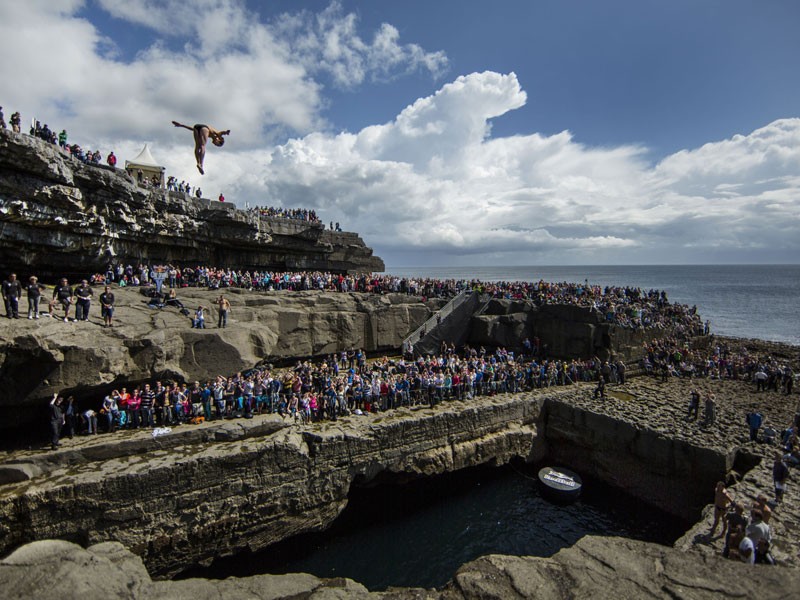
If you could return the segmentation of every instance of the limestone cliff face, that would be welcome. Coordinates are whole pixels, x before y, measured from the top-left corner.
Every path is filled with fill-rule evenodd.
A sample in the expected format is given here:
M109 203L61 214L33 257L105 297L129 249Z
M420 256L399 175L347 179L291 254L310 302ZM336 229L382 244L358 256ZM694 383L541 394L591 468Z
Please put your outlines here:
M92 272L104 272L107 262L203 264L248 269L293 270L297 269L342 272L371 272L384 270L384 265L355 233L326 231L324 225L284 219L260 219L229 204L191 198L186 194L139 188L123 170L85 164L62 153L57 147L26 135L0 129L0 272L16 271L22 276L35 273L42 279L62 276L83 277Z
M0 468L0 482L19 481L0 486L0 555L29 540L57 538L91 544L115 539L143 558L152 574L169 575L190 566L247 549L258 549L301 533L327 528L345 506L351 484L368 482L381 475L399 478L434 475L484 464L503 464L516 456L535 461L543 456L543 439L537 432L540 403L528 396L487 398L473 405L454 401L436 409L400 410L382 415L355 416L301 431L275 414L254 419L183 427L167 436L153 440L144 431L112 441L86 439L53 457L56 462L36 458Z
M117 305L114 328L102 329L97 307L91 308L90 322L65 323L45 316L37 321L0 319L0 429L8 429L38 421L44 423L46 405L54 392L94 400L95 408L110 389L160 378L189 381L236 373L264 360L273 361L295 357L318 356L350 348L361 348L369 352L399 349L405 336L428 318L436 306L434 302L423 303L420 298L397 294L382 296L354 293L288 292L251 292L235 289L224 292L233 305L226 329L216 329L216 315L212 310L207 316L208 330L191 329L190 319L171 306L160 310L148 308L145 297L133 288L115 291ZM178 297L189 307L212 306L219 292L183 288Z
M493 346L501 345L511 348L519 347L521 339L537 337L548 347L548 356L558 358L590 357L595 355L604 360L613 356L630 361L639 359L643 356L642 343L669 333L661 329L637 330L622 327L605 322L597 311L584 307L568 305L552 305L536 306L533 302L495 299L490 301L483 313L472 317L470 324L469 344Z
M722 476L733 467L735 452L716 449L665 434L644 423L638 423L632 418L618 418L576 405L573 400L566 404L556 399L547 401L546 411L547 417L546 436L551 458L584 473L591 473L596 477L650 504L687 521L694 520L708 501L708 492Z

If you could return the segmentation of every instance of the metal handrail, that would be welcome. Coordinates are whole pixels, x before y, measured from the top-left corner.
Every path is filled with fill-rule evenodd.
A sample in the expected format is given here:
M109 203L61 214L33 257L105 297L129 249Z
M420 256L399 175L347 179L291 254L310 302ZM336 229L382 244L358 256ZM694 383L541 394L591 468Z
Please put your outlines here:
M423 338L423 330L426 335L442 322L459 306L463 303L472 292L471 290L464 290L455 296L443 306L430 318L404 339L402 347L405 349L417 343Z

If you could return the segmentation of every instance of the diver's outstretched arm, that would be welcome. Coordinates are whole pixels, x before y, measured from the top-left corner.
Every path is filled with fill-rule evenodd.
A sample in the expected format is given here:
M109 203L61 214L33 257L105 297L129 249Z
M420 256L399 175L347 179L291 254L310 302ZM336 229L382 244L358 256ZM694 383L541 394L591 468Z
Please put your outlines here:
M185 125L173 120L172 123L175 127L181 127L193 131L194 128L189 126Z

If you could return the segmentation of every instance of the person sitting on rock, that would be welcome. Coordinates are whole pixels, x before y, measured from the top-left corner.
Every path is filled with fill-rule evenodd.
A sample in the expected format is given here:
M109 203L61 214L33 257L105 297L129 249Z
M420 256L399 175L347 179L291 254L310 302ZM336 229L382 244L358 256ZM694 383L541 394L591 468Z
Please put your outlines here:
M192 324L192 328L205 328L205 324L204 311L208 309L200 304L195 312L195 315Z
M746 531L747 538L751 540L755 549L754 563L775 565L774 560L770 552L770 548L772 540L771 531L769 525L764 522L762 510L755 508L751 512L751 523L747 526Z
M170 291L165 303L168 306L173 306L182 310L184 307L183 303L177 298L177 292L173 287Z
M769 524L772 514L772 510L768 504L768 500L765 494L759 494L756 499L752 506L752 510L760 510L764 523Z

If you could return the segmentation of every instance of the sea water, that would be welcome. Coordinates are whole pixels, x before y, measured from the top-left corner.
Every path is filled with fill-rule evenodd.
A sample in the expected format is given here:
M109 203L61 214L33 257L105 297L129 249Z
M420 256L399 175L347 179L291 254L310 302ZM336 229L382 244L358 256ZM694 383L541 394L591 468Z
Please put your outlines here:
M408 277L429 277L443 279L479 279L483 281L537 281L590 283L605 286L628 286L666 291L670 301L697 307L702 319L710 321L712 332L721 335L781 342L800 345L800 320L796 310L800 302L800 265L659 265L655 266L595 266L459 267L387 267L386 273Z
M567 506L552 504L540 495L534 480L538 468L520 464L498 468L483 467L403 484L351 490L348 507L330 529L322 533L300 536L254 554L238 555L183 574L182 578L191 576L217 578L258 574L303 572L322 577L347 577L360 582L375 592L393 586L432 588L444 585L461 565L488 553L546 557L572 545L587 534L620 536L671 545L689 528L687 523L646 505L584 474L581 499Z

